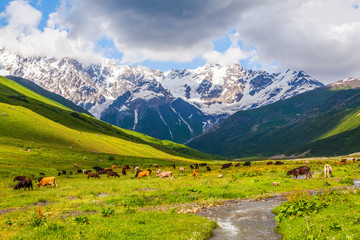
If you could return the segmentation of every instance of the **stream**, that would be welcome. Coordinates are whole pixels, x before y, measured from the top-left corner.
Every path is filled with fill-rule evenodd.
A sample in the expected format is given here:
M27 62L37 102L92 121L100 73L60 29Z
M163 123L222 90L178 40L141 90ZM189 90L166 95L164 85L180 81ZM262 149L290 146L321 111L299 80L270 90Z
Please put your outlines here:
M261 240L265 239L270 240L277 240L281 239L281 234L275 232L273 228L277 227L274 219L275 215L270 211L282 202L280 199L271 199L266 201L253 201L245 202L223 206L216 208L210 209L205 212L198 213L198 215L210 218L216 220L219 226L218 228L214 230L212 240L240 239L243 240Z

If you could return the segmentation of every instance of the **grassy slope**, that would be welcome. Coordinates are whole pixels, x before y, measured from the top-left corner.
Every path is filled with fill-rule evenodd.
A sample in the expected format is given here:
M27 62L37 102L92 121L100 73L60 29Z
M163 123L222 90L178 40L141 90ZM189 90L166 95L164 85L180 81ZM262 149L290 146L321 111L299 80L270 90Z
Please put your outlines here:
M284 153L291 155L295 153L298 154L311 150L310 154L315 155L326 155L347 154L353 151L359 151L360 147L353 147L358 141L357 133L360 122L357 115L360 111L360 90L349 90L335 91L324 88L308 92L286 100L257 109L239 112L230 117L216 128L191 142L190 146L207 152L236 157L257 156L271 156ZM334 148L328 148L324 142L330 143Z
M98 134L103 134L132 142L135 144L149 145L159 151L172 155L189 158L216 158L218 157L202 153L180 144L171 143L170 145L168 141L163 141L148 137L144 135L114 127L111 125L98 120L87 115L77 113L52 100L35 93L19 84L2 77L0 79L0 102L24 107L50 120L77 131Z
M40 95L53 100L60 104L73 110L81 113L85 113L91 116L93 115L87 111L79 106L61 96L46 90L29 80L18 77L12 76L7 76L7 78L16 82L36 93Z

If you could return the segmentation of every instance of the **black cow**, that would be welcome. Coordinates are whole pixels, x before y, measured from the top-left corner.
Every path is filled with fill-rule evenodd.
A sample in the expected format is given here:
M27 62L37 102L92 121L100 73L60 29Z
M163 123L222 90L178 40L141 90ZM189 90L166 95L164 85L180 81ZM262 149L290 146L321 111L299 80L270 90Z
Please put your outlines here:
M14 187L14 191L15 190L19 189L24 188L25 191L26 189L27 188L33 190L33 187L32 182L30 178L26 178L22 180Z
M76 173L82 173L82 170L80 169L76 169Z
M231 163L226 163L225 165L224 163L221 169L229 168L230 167L234 165Z
M234 166L236 167L240 167L240 163L238 163Z
M194 166L192 165L189 166L191 167L189 168L194 169Z
M265 164L269 165L272 165L273 163L274 162L270 161Z
M103 170L103 168L96 166L95 166L92 168L96 171Z
M44 177L39 177L37 181L40 182L43 178Z
M176 168L175 164L170 165L173 167L174 170Z
M69 171L69 174L72 175L74 173L71 171Z
M285 163L281 161L277 161L276 160L275 165L283 165Z
M243 166L251 166L251 162L250 161L246 161Z
M25 179L27 177L24 175L20 176L16 176L13 180L14 181L21 181Z
M207 166L207 163L202 163L198 165L202 167Z
M41 172L40 171L39 175L44 176L45 176L45 173Z
M208 166L206 166L207 171L211 171L210 167Z
M61 172L58 172L58 176L61 176Z
M62 174L65 175L66 175L66 171L64 170L62 170Z
M199 169L199 166L196 162L194 165L195 169Z

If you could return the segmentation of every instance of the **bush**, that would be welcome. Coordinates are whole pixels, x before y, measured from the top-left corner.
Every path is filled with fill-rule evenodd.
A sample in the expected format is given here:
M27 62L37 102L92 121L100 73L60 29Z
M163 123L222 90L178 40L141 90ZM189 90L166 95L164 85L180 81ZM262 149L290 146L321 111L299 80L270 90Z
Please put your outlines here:
M108 208L103 208L101 212L103 217L108 217L115 214L115 210L110 207Z

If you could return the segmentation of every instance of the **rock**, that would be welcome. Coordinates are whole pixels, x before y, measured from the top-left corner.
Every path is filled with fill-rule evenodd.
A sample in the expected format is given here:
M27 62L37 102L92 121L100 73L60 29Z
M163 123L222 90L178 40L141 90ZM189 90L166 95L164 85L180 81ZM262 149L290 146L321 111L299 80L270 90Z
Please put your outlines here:
M8 114L4 112L3 111L2 116L8 116Z

